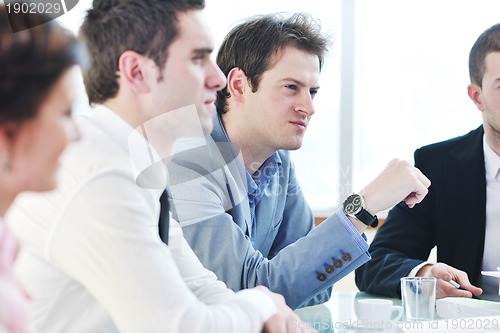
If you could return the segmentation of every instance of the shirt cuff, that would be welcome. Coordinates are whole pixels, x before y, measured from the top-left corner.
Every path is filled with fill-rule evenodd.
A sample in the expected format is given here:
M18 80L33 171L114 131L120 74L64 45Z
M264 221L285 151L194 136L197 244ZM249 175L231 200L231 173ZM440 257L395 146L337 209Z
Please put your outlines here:
M270 317L277 313L277 309L274 300L268 295L261 291L254 289L245 289L240 291L235 294L239 296L238 297L243 299L250 303L252 303L255 307L256 311L260 313L260 317L262 320L262 322L266 322Z
M350 235L358 245L364 252L368 252L368 247L367 238L365 234L360 235L360 234L349 219L345 214L342 209L339 209L335 214L340 220L342 224L346 229Z
M424 266L430 264L432 265L432 263L428 262L424 262L420 264L412 269L407 276L408 277L415 277L419 270Z

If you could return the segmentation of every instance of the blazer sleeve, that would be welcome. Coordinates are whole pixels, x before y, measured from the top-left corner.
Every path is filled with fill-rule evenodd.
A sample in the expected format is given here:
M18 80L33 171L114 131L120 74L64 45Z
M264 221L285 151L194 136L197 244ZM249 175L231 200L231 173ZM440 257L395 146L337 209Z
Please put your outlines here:
M305 305L313 298L322 292L327 294L329 289L334 283L369 259L367 243L357 232L346 228L350 223L345 215L339 212L333 215L316 228L311 228L311 217L309 208L301 194L292 197L286 206L287 212L279 226L280 230L272 247L272 256L266 256L256 248L248 234L245 222L234 221L233 215L242 213L249 204L244 184L233 186L236 182L227 175L235 175L229 172L226 167L208 172L198 172L203 176L193 177L194 165L183 164L188 168L184 172L191 175L182 181L174 180L171 189L174 205L173 214L183 228L184 236L203 264L235 291L261 285L267 286L270 290L282 294L290 307L295 308ZM315 302L327 299L328 295L319 295ZM171 176L176 177L171 171Z
M427 260L432 249L436 245L435 222L435 209L436 187L431 185L428 195L422 202L411 209L402 201L390 211L386 220L377 232L375 237L369 248L372 260L356 270L355 275L356 284L361 291L392 297L401 297L400 278L407 276L413 268ZM428 160L432 158L426 155L422 150L416 150L415 155L415 166L421 170L434 182L436 172L440 172L438 167L428 167Z

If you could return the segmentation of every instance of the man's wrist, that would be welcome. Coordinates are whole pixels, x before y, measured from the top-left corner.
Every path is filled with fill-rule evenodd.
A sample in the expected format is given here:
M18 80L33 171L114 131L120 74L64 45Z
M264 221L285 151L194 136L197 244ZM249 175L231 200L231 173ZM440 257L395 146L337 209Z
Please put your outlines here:
M356 218L352 216L347 215L347 219L348 218L359 233L362 234L364 233L368 226Z
M358 192L363 198L365 210L367 210L372 216L377 214L380 211L374 208L375 205L374 204L373 196L364 189L362 189L362 190Z
M407 277L416 277L421 268L425 266L426 265L431 264L428 262L421 262L421 263L417 265L408 273Z
M366 209L366 205L363 197L361 194L353 193L346 198L342 204L342 208L344 212L347 216L355 218L363 223L368 226L376 227L378 225L378 221L377 216L372 214ZM352 220L353 224L356 226L355 220Z
M432 269L433 264L428 263L424 263L424 264L417 272L415 276L422 277L429 276L427 275L428 271Z

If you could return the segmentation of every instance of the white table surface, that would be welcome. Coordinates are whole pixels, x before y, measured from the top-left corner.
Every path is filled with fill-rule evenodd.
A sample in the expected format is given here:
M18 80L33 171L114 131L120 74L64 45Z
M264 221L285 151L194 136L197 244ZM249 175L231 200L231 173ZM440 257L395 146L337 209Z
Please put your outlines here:
M356 311L356 301L361 298L385 298L360 292L333 291L331 299L327 302L323 304L296 310L301 319L321 333L328 333L332 332L339 333L365 332L374 333L379 332L406 333L414 332L423 333L452 332L459 333L500 332L500 315L496 316L485 316L465 318L441 319L437 319L432 321L414 322L407 322L403 321L393 322L385 322L375 323L373 327L368 328L358 327L361 323L357 320ZM401 299L391 299L395 305L401 305Z

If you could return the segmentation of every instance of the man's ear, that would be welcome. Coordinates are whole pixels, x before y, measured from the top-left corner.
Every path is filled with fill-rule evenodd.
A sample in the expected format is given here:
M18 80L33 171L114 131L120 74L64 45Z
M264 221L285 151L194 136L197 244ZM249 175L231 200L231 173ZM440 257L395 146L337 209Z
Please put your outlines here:
M119 71L119 76L122 83L128 85L134 92L139 93L144 93L149 92L150 88L148 84L147 75L147 69L146 67L148 62L146 61L145 57L135 51L127 50L121 54L118 65Z
M241 68L235 67L228 73L227 82L227 90L231 97L233 99L239 102L243 101L245 91L251 90L251 88L249 80L245 73Z
M474 103L476 106L480 111L484 111L484 104L482 98L482 93L481 89L477 84L473 83L471 83L470 85L469 83L467 90L468 90L468 94L470 98Z

